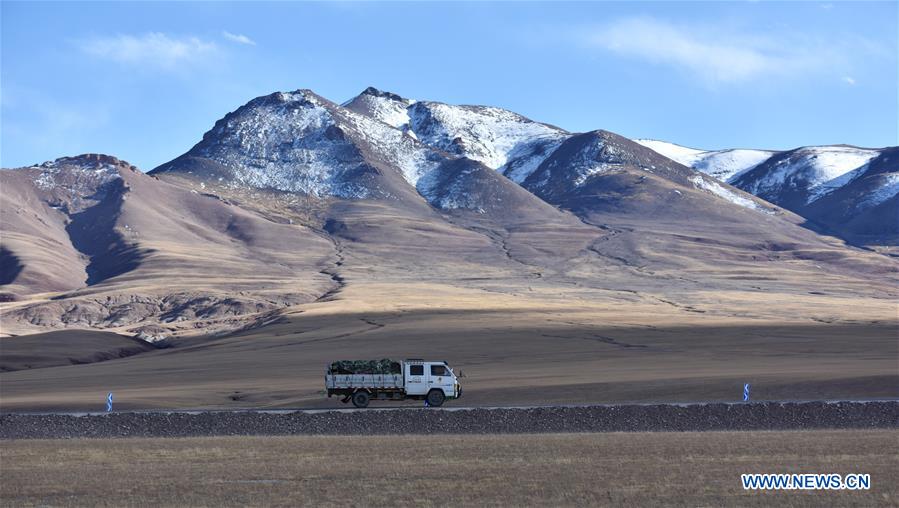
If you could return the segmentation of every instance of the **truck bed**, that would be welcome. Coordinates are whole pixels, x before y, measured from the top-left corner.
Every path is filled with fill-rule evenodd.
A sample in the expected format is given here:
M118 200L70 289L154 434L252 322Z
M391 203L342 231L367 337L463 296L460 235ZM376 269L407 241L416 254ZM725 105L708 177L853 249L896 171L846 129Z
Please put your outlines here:
M326 388L329 390L352 389L357 388L366 388L384 390L395 390L404 389L403 374L326 374L325 379Z

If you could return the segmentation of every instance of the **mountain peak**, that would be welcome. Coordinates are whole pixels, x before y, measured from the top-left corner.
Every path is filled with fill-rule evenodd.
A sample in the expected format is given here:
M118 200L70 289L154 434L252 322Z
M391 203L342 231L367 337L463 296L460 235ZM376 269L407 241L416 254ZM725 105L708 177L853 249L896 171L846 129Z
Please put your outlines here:
M364 198L410 198L421 200L413 188L417 179L436 165L442 159L432 150L392 127L346 107L342 107L305 89L289 92L279 92L256 98L220 119L188 153L153 170L153 174L176 173L194 180L235 189L265 189L283 192L298 192L315 197ZM379 101L390 100L363 94L363 98Z
M99 168L105 166L113 166L137 170L136 166L110 155L97 153L87 153L79 155L61 157L51 161L47 161L40 164L36 164L31 167L37 167L48 168L52 167L74 165Z
M368 86L359 96L367 95L369 96L383 98L401 102L409 102L410 100L403 97L397 94L388 91L384 91L371 86Z
M29 182L50 207L68 214L75 214L109 198L116 199L127 192L128 182L144 176L136 166L110 155L90 153L61 157L54 160L19 168L1 171L0 176L11 179L4 182L4 186L13 181Z
M379 121L396 128L406 131L410 120L408 112L408 108L417 102L393 93L379 90L373 87L368 87L361 94L341 105L349 110L359 114Z
M305 105L321 106L331 102L320 96L310 89L298 89L293 91L277 91L269 94L254 98L239 109L258 107L269 105L295 103Z
M35 183L41 189L67 188L72 191L77 186L80 192L96 191L95 187L100 186L112 180L121 178L123 171L138 172L138 168L130 163L109 155L93 153L80 154L82 155L61 157L52 161L48 161L21 169L32 171Z

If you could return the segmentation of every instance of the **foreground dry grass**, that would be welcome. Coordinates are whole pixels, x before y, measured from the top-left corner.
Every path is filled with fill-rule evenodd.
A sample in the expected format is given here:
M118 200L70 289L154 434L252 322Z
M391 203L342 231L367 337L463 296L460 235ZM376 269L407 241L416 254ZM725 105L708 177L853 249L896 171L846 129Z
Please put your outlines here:
M226 437L187 439L153 439L6 441L0 448L2 505L207 505L313 505L317 506L442 505L450 506L497 505L690 505L694 506L767 505L820 506L824 505L895 506L899 503L899 453L895 447L899 434L896 430L848 431L566 434L534 435L327 437ZM871 491L748 492L740 487L741 472L801 472L870 473L873 479Z

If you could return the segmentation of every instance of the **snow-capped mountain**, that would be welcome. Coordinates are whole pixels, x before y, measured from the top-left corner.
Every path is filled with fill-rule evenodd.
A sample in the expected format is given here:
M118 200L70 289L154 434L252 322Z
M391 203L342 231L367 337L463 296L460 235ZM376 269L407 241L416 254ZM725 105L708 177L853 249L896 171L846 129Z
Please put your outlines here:
M462 106L406 98L393 93L370 88L340 106L308 90L280 92L256 98L219 120L189 152L151 172L162 179L174 176L189 179L198 191L214 186L230 189L252 189L301 194L315 198L395 200L444 211L467 210L487 214L503 199L534 208L508 181L514 182L545 202L568 209L591 210L629 205L626 193L639 191L650 201L647 185L632 187L631 180L654 182L656 197L691 194L692 200L672 202L669 206L689 206L707 199L725 209L734 206L763 214L776 214L778 209L751 195L802 214L811 203L860 178L879 151L845 146L807 147L785 152L744 149L705 151L654 140L630 140L606 131L574 134L503 109L486 106ZM880 186L874 196L857 196L852 210L862 210L866 203L886 201L894 195L891 175L877 177Z
M899 147L892 147L881 150L878 156L870 160L858 169L845 173L835 180L842 180L839 185L834 185L802 208L802 214L814 222L825 226L858 243L883 243L891 245L899 244Z
M569 137L522 183L525 187L543 197L550 199L557 199L578 188L589 184L595 176L628 168L661 174L682 185L690 185L689 178L696 173L687 168L640 146L627 139L610 132L599 130Z
M307 90L275 93L255 99L219 120L188 153L152 171L154 175L178 174L229 187L245 187L345 199L413 199L419 195L437 209L486 210L494 205L488 198L492 193L473 193L472 178L483 185L486 178L493 179L492 188L509 190L502 173L548 201L547 180L557 189L582 185L595 173L624 165L645 171L654 171L682 185L708 192L743 207L748 204L703 183L692 171L612 133L578 136L499 108L480 106L453 106L437 102L417 101L370 88L342 107ZM461 157L494 170L494 174L477 170L473 165L454 163ZM571 152L570 146L589 140L581 152Z
M371 88L341 106L306 90L278 92L252 100L220 119L190 151L146 174L112 156L84 155L1 172L4 210L0 218L0 300L26 299L49 292L56 296L17 306L2 318L29 325L122 327L141 334L145 327L185 320L206 328L208 318L229 327L248 324L231 317L273 310L300 302L329 298L347 279L462 280L562 277L566 284L604 284L610 269L642 284L654 281L660 270L673 280L689 268L691 284L731 284L720 278L700 282L708 268L737 263L750 273L760 260L796 260L789 270L814 269L813 278L826 262L847 273L886 273L885 261L871 258L862 265L851 264L858 252L816 233L822 229L866 245L899 245L898 148L812 147L777 153L746 150L699 151L657 142L636 142L606 130L572 133L499 108L413 100ZM745 191L749 190L799 213L802 218Z
M308 90L299 90L292 92L280 92L257 98L219 120L197 145L184 155L155 169L153 173L188 173L212 169L212 173L205 176L223 180L229 185L289 192L301 192L315 197L372 198L402 195L406 190L397 182L401 179L414 186L420 177L439 165L445 159L432 150L390 126L340 107Z
M417 137L425 143L455 154L479 161L519 182L528 176L529 170L535 166L537 160L548 155L568 134L560 129L533 121L515 113L498 108L481 106L454 106L436 102L417 102L410 107L410 127Z
M888 209L881 210L889 217L899 214L899 207L891 201L899 192L899 160L892 153L893 148L871 149L845 145L813 146L779 152L739 149L711 151L699 150L661 141L641 139L636 141L666 156L768 201L793 211L810 220L809 226L864 243L894 242L899 235L894 221L878 218L865 210L878 209L883 202Z
M657 140L637 139L635 141L671 159L740 188L769 201L791 209L801 208L851 182L867 170L867 163L879 155L882 150L861 148L844 145L802 147L792 150L779 152L763 150L733 149L709 151L695 149Z
M757 166L772 156L776 152L767 150L735 149L716 150L712 151L700 150L662 141L647 139L635 139L634 141L686 166L691 167L724 182L729 182L737 176Z
M703 177L620 136L604 131L582 134L573 134L554 126L536 122L516 113L496 107L451 105L439 102L408 99L393 93L381 91L370 87L345 104L347 108L395 127L430 146L449 153L481 162L550 202L557 203L562 195L586 184L592 175L625 167L666 175L678 184L709 193L739 206L761 209L752 199L740 196L740 192Z
M411 129L404 108L416 103L393 94L369 89L343 108L307 90L276 93L255 99L218 121L189 152L153 170L151 174L164 178L176 176L193 180L203 189L216 184L232 189L249 188L301 194L320 198L400 200L409 203L423 205L422 199L435 208L446 211L464 209L482 212L496 208L499 195L519 194L517 185L477 161L420 141ZM522 196L508 197L507 202L521 202ZM532 208L539 199L530 196Z
M377 119L404 131L428 145L458 156L463 156L480 162L519 183L525 180L550 153L571 134L557 127L537 122L516 113L500 108L485 106L451 105L439 102L410 100L391 93L369 88L345 104L347 108Z
M627 210L637 214L640 210L655 210L660 203L665 203L670 213L676 208L684 208L683 213L694 207L707 208L712 203L724 201L757 212L775 214L775 208L740 191L697 172L631 140L610 132L601 130L571 136L522 183L526 188L550 202L589 213L598 209L608 212ZM693 197L689 200L675 199L688 194Z
M822 146L818 147L804 147L776 154L761 164L733 178L733 184L764 199L791 208L797 208L808 204L844 185L853 179L852 173L859 171L872 159L879 155L879 151L848 146Z
M776 209L743 191L802 214L803 207L852 180L878 151L845 147L810 147L787 152L741 149L706 151L655 140L629 140L605 131L577 134L532 120L511 111L487 106L467 106L412 99L370 87L340 106L309 91L281 92L257 98L222 118L190 152L152 171L155 176L185 175L204 185L273 190L322 198L359 199L390 199L426 204L443 211L466 209L483 212L492 207L491 194L471 191L491 178L489 188L515 193L503 180L509 179L548 202L559 206L569 195L609 194L596 182L610 182L599 174L639 171L641 176L661 178L685 191L696 191L724 203L766 214L776 213ZM494 171L495 175L457 160L466 158Z

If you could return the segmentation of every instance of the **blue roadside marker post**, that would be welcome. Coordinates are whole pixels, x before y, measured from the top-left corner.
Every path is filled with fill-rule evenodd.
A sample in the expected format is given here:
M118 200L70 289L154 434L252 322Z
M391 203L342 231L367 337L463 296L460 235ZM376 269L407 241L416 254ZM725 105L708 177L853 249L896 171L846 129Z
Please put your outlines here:
M743 401L747 403L750 399L750 385L751 384L748 383L744 384L743 395Z
M111 412L113 407L113 396L112 392L109 392L106 399L107 408L106 409L107 412Z

